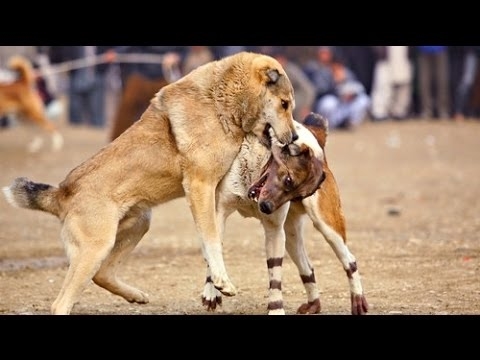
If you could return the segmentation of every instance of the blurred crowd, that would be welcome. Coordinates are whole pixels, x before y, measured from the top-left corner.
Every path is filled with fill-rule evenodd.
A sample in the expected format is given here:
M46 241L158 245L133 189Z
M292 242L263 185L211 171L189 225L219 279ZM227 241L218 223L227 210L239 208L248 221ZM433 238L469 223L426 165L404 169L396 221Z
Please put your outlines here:
M454 121L461 121L467 118L480 118L480 72L478 68L480 46L122 46L0 46L0 81L8 81L7 61L12 55L19 54L28 57L37 69L44 70L72 60L102 56L103 62L38 77L37 85L46 105L47 115L51 118L58 117L62 109L68 122L73 126L85 125L108 129L109 140L113 140L140 117L154 95L160 88L186 74L202 64L242 51L252 51L267 54L277 59L285 69L294 87L296 101L295 118L300 121L312 110L327 117L331 129L354 129L363 122L400 121L408 119L446 119ZM117 62L119 54L154 54L162 56L162 63L144 62ZM0 126L9 126L8 116L1 119ZM59 99L67 99L62 104Z

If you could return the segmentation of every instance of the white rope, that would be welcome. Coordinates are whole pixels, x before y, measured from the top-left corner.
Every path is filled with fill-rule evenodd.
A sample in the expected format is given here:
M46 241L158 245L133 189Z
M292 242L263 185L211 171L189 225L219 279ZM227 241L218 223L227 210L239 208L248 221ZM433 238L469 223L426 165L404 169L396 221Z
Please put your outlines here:
M166 67L163 62L165 56L157 54L131 53L133 54L116 54L114 61L107 60L107 56L104 54L96 55L68 61L56 64L48 64L47 66L43 66L37 69L37 73L42 76L47 76L64 72L67 72L76 69L93 66L105 63L145 63L158 64L163 67L164 75L167 81L172 82L178 79L181 75L177 65L170 67Z

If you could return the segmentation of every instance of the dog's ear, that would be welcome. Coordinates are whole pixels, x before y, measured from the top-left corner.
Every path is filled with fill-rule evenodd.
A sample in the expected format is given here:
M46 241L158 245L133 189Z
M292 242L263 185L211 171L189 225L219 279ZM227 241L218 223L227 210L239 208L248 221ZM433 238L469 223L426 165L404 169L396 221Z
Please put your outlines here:
M283 74L281 65L273 58L266 56L258 56L253 61L253 66L261 82L266 85L272 85L276 84L281 78Z
M268 69L266 72L267 78L269 79L267 82L268 85L277 83L280 77L280 73L279 73L278 69Z

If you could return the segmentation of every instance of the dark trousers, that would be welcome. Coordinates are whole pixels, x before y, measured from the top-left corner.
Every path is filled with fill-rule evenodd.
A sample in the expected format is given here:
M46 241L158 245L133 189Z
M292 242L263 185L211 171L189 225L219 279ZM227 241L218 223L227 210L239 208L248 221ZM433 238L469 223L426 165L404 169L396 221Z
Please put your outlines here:
M436 114L440 117L449 117L450 113L450 94L448 53L444 52L432 54L424 54L422 53L418 55L418 76L420 112L425 117L430 117Z

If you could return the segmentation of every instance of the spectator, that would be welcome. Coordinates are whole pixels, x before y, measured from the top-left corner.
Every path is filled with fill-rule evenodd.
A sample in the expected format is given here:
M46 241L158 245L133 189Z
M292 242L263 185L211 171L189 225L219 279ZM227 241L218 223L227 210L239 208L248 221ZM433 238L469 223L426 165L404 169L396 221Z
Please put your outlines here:
M94 65L71 70L68 75L68 120L70 124L75 125L88 124L100 128L105 127L106 121L105 111L106 107L105 92L106 94L106 75L108 64ZM112 47L102 46L65 46L60 49L62 61L67 61L91 57L101 54L107 54L113 62L113 55L107 51L111 51Z
M138 119L148 106L151 99L161 88L169 83L168 74L164 74L164 70L176 67L180 68L187 49L185 46L124 46L115 48L115 52L124 54L133 53L146 53L164 55L164 60L162 64L140 63L125 63L120 65L122 82L122 89L118 105L111 125L112 125L109 137L112 142Z
M371 95L373 83L375 62L375 54L371 46L339 46L341 54L346 66L354 72L357 78L363 85L367 94Z
M455 89L454 106L454 119L458 121L464 120L466 116L471 116L471 109L469 106L469 100L470 100L477 73L478 66L478 62L480 55L480 46L466 46L463 61L463 66L461 76L458 85Z
M374 71L373 83L371 95L371 113L373 120L379 121L391 118L399 120L404 119L410 114L412 99L413 68L409 56L409 46L375 46L373 48L377 58Z
M314 111L319 113L326 117L329 123L329 128L336 128L351 129L357 127L360 123L364 121L368 114L370 106L370 98L366 92L362 83L358 81L355 75L334 52L335 50L329 47L320 47L317 52L317 61L308 63L306 70L316 86L317 96Z
M430 118L434 117L445 118L450 118L449 67L448 46L417 46L417 70L419 90L420 114L421 118Z

